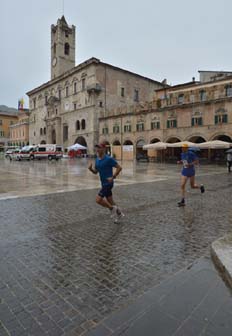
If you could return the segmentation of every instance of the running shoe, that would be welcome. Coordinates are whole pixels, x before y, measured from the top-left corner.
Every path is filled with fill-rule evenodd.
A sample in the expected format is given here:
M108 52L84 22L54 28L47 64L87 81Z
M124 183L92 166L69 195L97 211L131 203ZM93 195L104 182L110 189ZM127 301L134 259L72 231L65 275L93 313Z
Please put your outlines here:
M200 190L202 194L205 192L205 188L203 184L200 186Z
M116 218L117 216L117 207L115 206L114 205L111 211L110 209L111 214L111 218Z
M178 202L178 206L181 207L185 206L185 201L181 200L183 201Z
M117 215L117 218L120 219L124 217L125 217L125 215L118 206L116 211Z

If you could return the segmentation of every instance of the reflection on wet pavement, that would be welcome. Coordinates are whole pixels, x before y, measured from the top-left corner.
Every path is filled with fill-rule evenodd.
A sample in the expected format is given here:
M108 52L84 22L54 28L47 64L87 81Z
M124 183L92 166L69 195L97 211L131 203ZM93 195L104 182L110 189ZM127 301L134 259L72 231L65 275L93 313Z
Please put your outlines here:
M89 161L88 159L66 159L56 162L41 161L19 162L0 159L0 199L47 194L60 192L99 188L99 178L90 173L87 168ZM176 165L170 165L150 163L143 163L123 162L123 172L116 181L116 185L126 185L131 184L165 180L179 177L180 168ZM200 175L211 173L215 174L224 172L225 168L221 167L204 166L197 169Z

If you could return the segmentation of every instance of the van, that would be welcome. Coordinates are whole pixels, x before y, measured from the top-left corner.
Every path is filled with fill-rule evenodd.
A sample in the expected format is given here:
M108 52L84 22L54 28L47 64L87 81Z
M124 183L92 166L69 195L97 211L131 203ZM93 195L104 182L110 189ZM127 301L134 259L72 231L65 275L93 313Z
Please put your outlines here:
M50 160L54 159L57 160L62 158L63 156L63 147L55 144L46 144L44 145L40 145L36 146L30 154L30 158L31 160L38 159L46 159Z
M21 149L20 154L20 159L23 160L30 160L31 158L31 154L32 156L34 151L36 147L37 146L31 146L27 145L29 146L25 146Z

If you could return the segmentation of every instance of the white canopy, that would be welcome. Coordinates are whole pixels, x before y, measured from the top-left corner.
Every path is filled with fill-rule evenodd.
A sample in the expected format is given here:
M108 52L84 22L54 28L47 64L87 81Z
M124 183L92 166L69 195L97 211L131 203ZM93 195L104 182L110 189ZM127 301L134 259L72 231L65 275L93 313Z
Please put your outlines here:
M85 150L88 148L86 147L81 145L77 143L73 145L69 147L68 146L68 150L76 150L74 151L81 150Z
M155 142L157 143L147 144L149 145L144 145L143 148L145 150L149 149L153 149L157 150L166 149L168 144L163 142Z
M188 147L199 147L199 144L194 143L187 141L182 141L184 142L169 143L168 142L167 147L175 148L182 147L184 145L188 145Z
M230 148L232 144L231 143L219 140L212 140L214 141L205 142L198 144L198 147L202 149L219 149Z

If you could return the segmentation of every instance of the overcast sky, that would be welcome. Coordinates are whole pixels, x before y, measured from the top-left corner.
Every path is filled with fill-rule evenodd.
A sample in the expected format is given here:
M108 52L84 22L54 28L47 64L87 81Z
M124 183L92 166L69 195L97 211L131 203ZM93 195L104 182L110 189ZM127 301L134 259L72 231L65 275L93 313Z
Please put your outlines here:
M67 22L76 26L76 64L81 62L91 57L96 57L106 62L160 81L167 77L169 85L191 80L193 76L198 78L197 70L232 70L232 44L230 40L232 0L168 0L164 1L160 0L65 0L65 7L64 12ZM0 103L13 107L17 107L17 99L23 96L26 100L26 92L45 82L50 79L50 25L57 22L58 18L62 16L62 0L0 0L0 35L1 39L0 58Z

